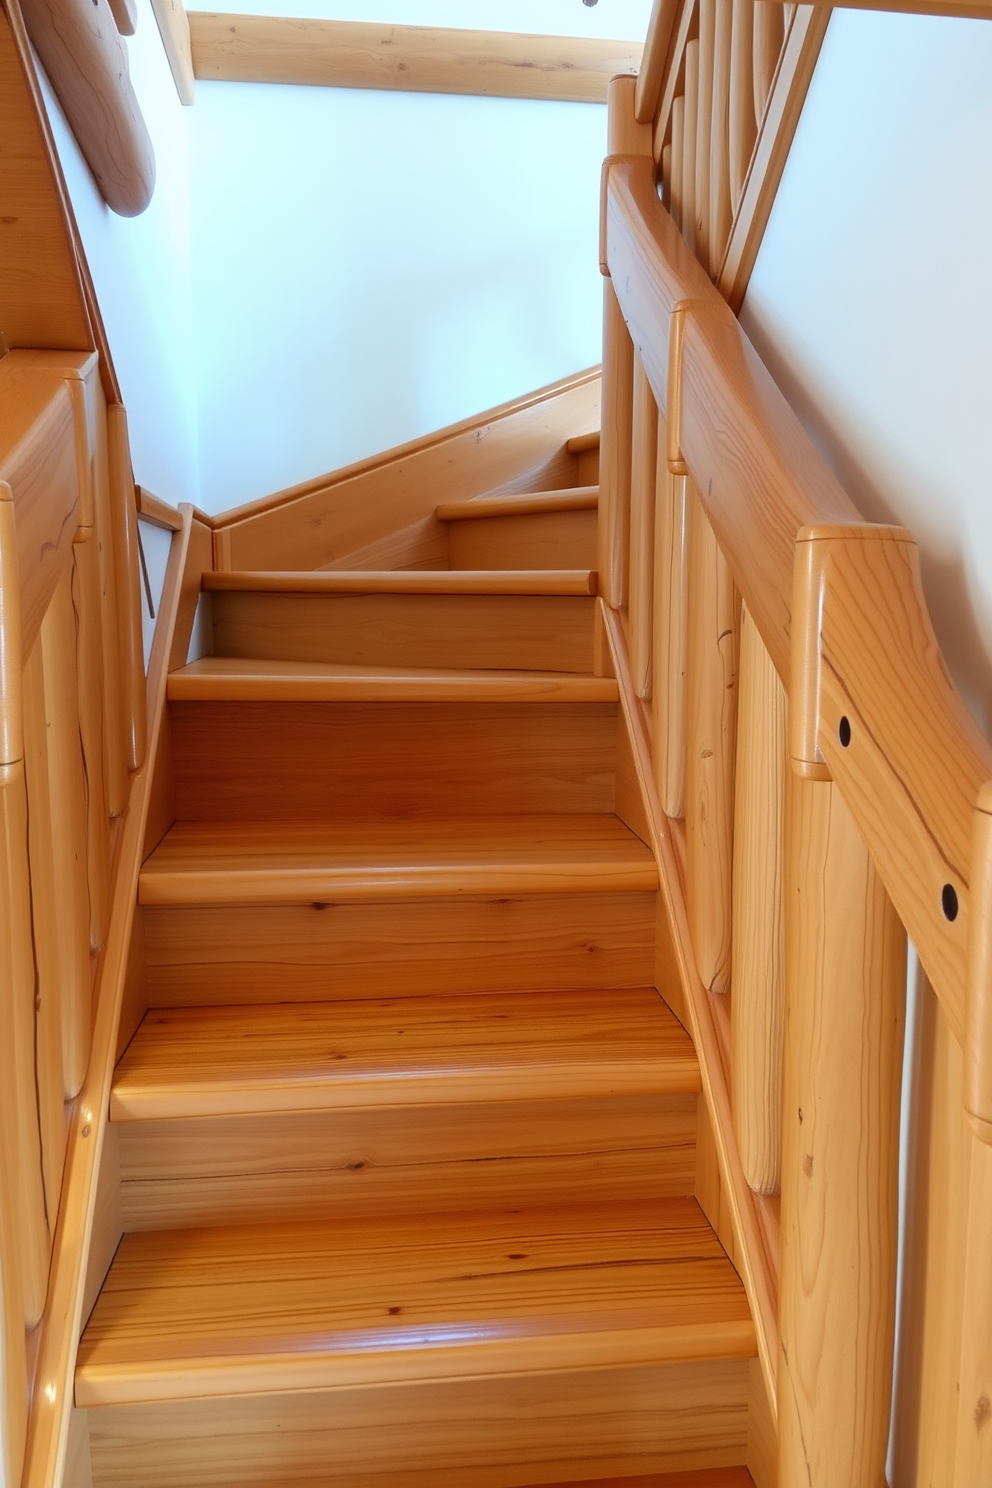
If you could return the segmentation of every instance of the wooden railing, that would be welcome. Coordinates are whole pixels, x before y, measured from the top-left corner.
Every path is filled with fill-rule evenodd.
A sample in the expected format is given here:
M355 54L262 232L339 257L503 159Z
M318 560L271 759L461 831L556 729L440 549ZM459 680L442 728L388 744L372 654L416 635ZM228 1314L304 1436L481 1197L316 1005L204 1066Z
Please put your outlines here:
M137 520L123 407L106 405L96 353L12 351L0 361L0 1030L0 1284L2 1288L2 1430L4 1482L20 1483L29 1428L40 1409L64 1408L69 1379L51 1368L51 1359L75 1352L74 1318L61 1315L52 1289L67 1229L85 1231L88 1199L68 1218L64 1196L81 1149L96 1148L97 1119L88 1093L95 1024L107 971L117 884L138 869L121 851L122 832L131 804L131 780L146 758L146 705L138 579Z
M728 215L711 215L710 253L701 265L657 193L657 132L635 118L635 85L613 80L601 243L605 287L599 567L604 621L639 751L678 965L734 1221L735 1250L751 1298L767 1392L777 1415L781 1488L883 1484L889 1432L896 1288L899 1113L908 932L964 1058L969 1177L951 1222L967 1235L957 1304L956 1418L936 1481L967 1488L992 1481L992 1265L992 778L992 752L970 719L945 671L923 601L915 541L908 531L865 523L794 417L712 280Z

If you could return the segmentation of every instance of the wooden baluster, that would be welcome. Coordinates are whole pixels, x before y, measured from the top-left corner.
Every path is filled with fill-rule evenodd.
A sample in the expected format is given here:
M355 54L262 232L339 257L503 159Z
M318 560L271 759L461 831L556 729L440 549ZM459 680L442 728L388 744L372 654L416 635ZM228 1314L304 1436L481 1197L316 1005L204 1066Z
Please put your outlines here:
M672 146L669 142L662 148L662 173L661 177L663 190L663 201L669 211L671 211L672 157Z
M105 740L102 678L104 655L101 621L100 556L95 538L73 544L74 576L72 597L75 613L78 684L77 721L84 765L87 836L85 859L89 906L89 941L94 952L104 944L110 915L110 822L105 773Z
M656 522L656 542L652 702L654 775L662 808L669 817L682 817L684 808L687 611L686 552L686 477L672 474L667 468L665 420L659 418L658 468L660 473Z
M685 802L688 920L697 969L705 987L714 992L729 991L731 964L733 795L734 791L739 602L731 574L697 494L690 486L688 504L688 592Z
M729 162L732 214L735 218L739 208L756 138L754 99L753 28L754 0L733 0L733 16L729 113Z
M57 959L52 1001L61 1004L61 1043L66 1098L73 1098L80 1089L88 1066L91 1026L90 908L86 858L90 840L87 805L87 784L80 744L79 698L82 681L77 665L77 622L72 564L66 565L40 631L46 740L36 740L38 792L30 780L32 811L43 789L43 771L47 774L52 860L51 889ZM46 937L49 932L47 910L35 894L35 913L45 915ZM39 800L39 828L44 808Z
M651 692L652 622L655 517L658 443L658 408L642 365L635 352L634 372L632 444L630 550L630 650L632 680L638 695L647 699Z
M754 1191L773 1194L779 1189L781 1158L782 1065L784 1029L784 830L786 790L792 774L787 761L787 696L755 625L745 609L741 623L733 872L733 995L731 1005L732 1089L735 1134L746 1179Z
M14 507L9 486L0 482L0 1301L3 1310L0 1325L0 1475L5 1483L20 1483L27 1426L28 1389L25 1338L25 1283L22 1260L22 1212L29 1199L23 1192L21 1173L22 1151L18 1130L22 1112L16 1056L18 1047L15 1008L33 1002L34 988L27 851L26 792L24 779L20 617L17 587L17 553Z
M128 785L127 733L121 653L122 606L119 591L119 569L113 531L113 512L110 488L109 435L106 406L101 389L97 397L97 435L94 465L95 540L99 561L100 613L100 633L102 644L102 692L104 703L104 729L106 805L111 818L120 816L126 804Z
M695 209L696 239L694 247L698 260L708 268L710 256L710 150L714 72L716 0L699 0L698 81L696 124L695 181Z
M695 251L696 241L696 171L697 123L699 96L699 42L697 37L686 44L684 65L685 75L683 135L682 204L682 236L691 250Z
M119 586L119 631L126 700L127 757L130 770L138 769L144 761L146 743L146 691L143 650L137 514L125 410L121 405L112 405L107 409L111 519Z
M790 791L786 863L786 1002L781 1219L780 1350L778 1381L779 1482L821 1488L884 1484L891 1394L896 1275L899 1108L906 960L904 933L841 794L829 780L796 779Z
M684 231L683 189L683 173L685 149L685 98L681 96L674 100L672 107L671 162L671 199L670 212L680 231Z
M732 218L731 208L729 119L733 0L715 0L714 31L714 53L710 139L709 198L709 271L712 278L717 279L729 237Z
M755 0L753 22L753 96L755 117L758 122L762 120L783 44L783 8L778 0Z
M970 1134L970 1178L963 1289L964 1299L953 1488L971 1488L992 1483L992 1238L992 1145Z

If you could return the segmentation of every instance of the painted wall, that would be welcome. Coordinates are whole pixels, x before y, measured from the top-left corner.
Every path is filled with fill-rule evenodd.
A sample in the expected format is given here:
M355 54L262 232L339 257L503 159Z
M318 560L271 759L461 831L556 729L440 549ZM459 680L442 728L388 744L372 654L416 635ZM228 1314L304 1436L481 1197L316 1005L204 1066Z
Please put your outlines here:
M992 731L992 273L992 27L987 22L835 10L740 319L820 447L866 517L908 525L919 536L928 606L954 677L986 733Z

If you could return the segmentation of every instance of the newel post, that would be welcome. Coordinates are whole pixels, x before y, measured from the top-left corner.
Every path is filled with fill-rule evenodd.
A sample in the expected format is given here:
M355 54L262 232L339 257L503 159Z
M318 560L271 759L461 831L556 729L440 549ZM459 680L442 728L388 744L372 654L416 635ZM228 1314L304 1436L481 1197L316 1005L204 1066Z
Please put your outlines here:
M633 428L634 348L609 274L605 246L606 185L611 164L618 158L652 155L652 125L638 123L634 114L635 75L613 77L608 88L608 154L603 166L603 187L601 199L600 268L604 276L603 351L598 548L599 586L604 600L615 610L627 604L630 527L630 504Z
M820 571L813 541L797 544L789 730L794 786L788 793L785 880L785 969L786 1003L781 1195L780 1352L778 1372L779 1482L813 1488L884 1488L891 1393L895 1305L899 1104L907 940L858 829L818 749Z

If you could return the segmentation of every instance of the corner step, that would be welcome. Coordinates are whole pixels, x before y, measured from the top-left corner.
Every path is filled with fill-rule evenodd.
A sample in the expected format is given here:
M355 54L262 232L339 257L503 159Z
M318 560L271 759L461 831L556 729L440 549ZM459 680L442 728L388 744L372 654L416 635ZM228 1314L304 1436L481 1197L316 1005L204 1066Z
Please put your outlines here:
M694 1093L701 1089L696 1057L689 1037L653 988L601 992L590 991L411 998L380 1001L149 1010L116 1070L111 1097L111 1119L121 1122L272 1112L494 1101Z
M468 818L417 822L376 821L219 823L178 821L143 865L139 881L139 903L145 905L216 904L299 904L444 895L654 891L659 883L653 855L641 840L613 815L566 815Z
M436 519L443 521L475 520L501 517L541 515L598 509L599 485L593 485L552 491L473 498L469 500L440 503L435 510Z
M616 703L620 697L615 679L577 673L406 668L211 656L192 662L169 675L167 696L170 701L360 701Z
M125 1235L78 1348L75 1404L92 1407L368 1385L505 1376L552 1370L588 1370L625 1365L752 1357L756 1341L742 1284L694 1199L670 1199L654 1203L603 1207L418 1216L383 1225L362 1220Z
M570 569L530 570L490 570L300 571L206 571L202 577L202 589L212 592L240 592L301 594L496 595L596 596L599 576L595 571Z

